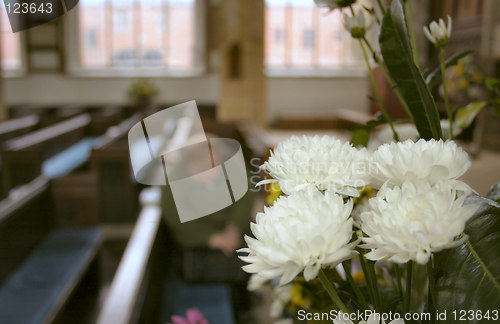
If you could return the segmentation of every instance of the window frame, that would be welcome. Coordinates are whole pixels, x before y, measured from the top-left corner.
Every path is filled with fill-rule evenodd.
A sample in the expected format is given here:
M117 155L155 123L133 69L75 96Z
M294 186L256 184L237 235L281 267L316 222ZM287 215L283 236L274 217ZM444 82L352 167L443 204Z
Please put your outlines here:
M189 70L176 70L165 67L133 67L97 68L95 69L82 67L80 57L81 53L80 49L79 12L79 5L64 15L65 23L65 29L66 67L67 74L77 77L130 78L135 78L148 77L152 78L159 77L184 78L194 77L204 75L206 71L205 61L206 43L204 30L205 26L205 16L206 8L205 1L201 0L195 0L194 9L195 24L194 29L194 38L193 59L194 61L193 68Z

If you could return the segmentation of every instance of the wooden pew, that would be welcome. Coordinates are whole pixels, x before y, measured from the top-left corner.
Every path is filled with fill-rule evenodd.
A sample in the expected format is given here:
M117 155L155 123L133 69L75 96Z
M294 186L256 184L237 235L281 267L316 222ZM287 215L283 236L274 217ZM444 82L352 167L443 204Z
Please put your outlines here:
M96 324L107 324L154 323L158 322L158 316L161 305L161 290L163 286L165 277L165 265L168 261L168 253L165 230L161 221L161 210L155 197L148 197L143 195L141 200L143 207L138 218L133 232L130 238L106 298L97 318Z
M158 188L149 188L141 191L141 199L142 209L106 298L97 318L97 324L165 323L170 321L170 316L175 314L184 316L187 308L196 307L200 309L211 323L224 324L234 324L234 318L231 301L231 294L229 286L224 284L185 284L175 273L175 260L172 252L173 244L169 241L165 225L161 220L162 214L159 205L160 196L157 192Z
M136 221L138 207L137 200L139 190L141 186L137 184L133 178L130 162L128 143L128 132L133 125L140 121L142 117L142 113L136 113L123 121L116 127L112 127L107 131L106 136L99 138L91 154L91 168L96 172L98 203L98 218L100 222L107 223L132 223Z
M345 109L338 109L331 113L318 113L314 114L308 113L295 113L283 115L277 115L274 126L279 129L348 129L356 125L364 125L364 124L374 118L369 114Z
M36 128L39 123L40 119L36 114L28 115L27 116L13 119L10 119L0 123L0 143L10 139L27 133L31 131Z
M30 133L10 140L3 144L2 161L3 185L4 192L8 192L11 188L28 182L42 174L42 163L59 152L84 138L86 134L86 130L90 123L91 119L88 114L84 114L65 121Z
M39 118L39 127L46 127L51 125L73 117L79 114L83 113L84 107L85 106L72 104L73 105L48 105L31 104L27 105L19 105L8 107L8 113L10 119L24 117L30 115L37 115Z
M108 128L112 126L118 125L123 118L123 114L122 107L118 105L103 105L105 106L93 107L87 107L86 112L90 113L92 117L92 121L89 133L93 136L97 136L105 133Z
M120 220L120 216L129 215L122 221L133 223L136 217L137 193L136 185L131 180L127 146L123 142L132 126L140 120L141 116L138 114L125 120L109 128L106 132L95 139L89 162L88 168L82 168L65 176L53 179L51 188L53 197L56 201L54 212L59 222L64 225L73 226L90 226L106 222L110 217Z
M40 123L46 126L57 109L56 105L51 105L29 104L23 104L19 105L10 106L7 108L9 119L19 118L34 114L40 117Z
M0 323L82 323L84 315L89 313L95 304L99 286L99 269L98 256L102 239L100 231L94 228L59 228L53 218L50 194L50 182L43 177L39 177L28 184L16 189L8 198L0 202Z
M27 133L31 131L37 127L39 123L39 117L34 114L27 116L8 120L0 123L0 146L7 140ZM3 187L0 185L0 195L0 199L5 197L6 193L3 191ZM0 184L3 184L2 175L0 171Z

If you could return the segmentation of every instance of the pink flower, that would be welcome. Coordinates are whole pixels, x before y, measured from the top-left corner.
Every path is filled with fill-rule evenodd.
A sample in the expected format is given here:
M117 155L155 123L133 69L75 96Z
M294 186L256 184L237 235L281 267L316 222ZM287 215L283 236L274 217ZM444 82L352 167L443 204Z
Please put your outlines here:
M180 316L175 315L171 317L171 319L172 323L167 323L170 324L210 324L207 320L199 310L195 308L191 308L193 309L188 309L186 312L186 318L184 318Z

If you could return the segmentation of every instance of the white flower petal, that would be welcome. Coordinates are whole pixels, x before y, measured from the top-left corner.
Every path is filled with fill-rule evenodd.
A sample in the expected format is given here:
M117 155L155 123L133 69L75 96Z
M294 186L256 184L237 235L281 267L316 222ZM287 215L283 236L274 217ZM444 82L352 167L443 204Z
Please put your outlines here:
M257 215L256 222L251 225L251 229L256 238L244 237L249 248L238 250L249 254L240 258L244 261L250 263L242 268L247 272L254 273L266 279L280 278L280 285L286 284L293 280L300 272L304 272L305 279L310 280L316 277L320 268L327 267L333 267L356 254L353 250L358 242L351 242L353 221L349 216L352 212L353 204L351 199L344 203L344 199L340 196L328 191L323 193L314 188L308 190L300 191L279 199L270 207Z
M443 19L439 18L439 22L433 21L430 23L429 28L424 27L424 33L427 38L437 47L443 47L447 45L451 36L452 24L451 18L448 15L448 24L446 25Z
M365 171L368 167L370 160L370 155L365 149L359 150L353 147L348 143L330 136L306 136L300 137L294 136L289 139L278 144L272 152L267 162L262 166L278 183L282 191L288 195L298 191L306 190L310 187L315 187L320 190L327 190L348 195L359 195L357 190L367 185L371 179Z
M461 243L462 239L457 239L463 231L466 222L477 209L477 205L464 205L465 195L457 196L457 191L452 181L442 181L433 186L425 180L403 182L402 187L386 188L368 201L370 208L359 215L359 221L362 231L368 236L362 237L363 244L359 247L372 250L364 256L371 260L387 260L398 263L404 263L409 260L413 260L420 264L427 264L432 252L438 252Z
M371 169L372 173L372 186L383 189L382 184L389 188L396 186L401 186L403 182L411 180L421 180L426 181L433 185L446 180L452 180L456 179L465 173L471 165L468 154L458 147L454 141L445 141L441 140L437 141L433 139L426 141L421 139L416 142L409 140L403 142L383 144L373 154L373 163L375 167ZM460 183L454 181L450 184L457 184L457 189L470 191Z

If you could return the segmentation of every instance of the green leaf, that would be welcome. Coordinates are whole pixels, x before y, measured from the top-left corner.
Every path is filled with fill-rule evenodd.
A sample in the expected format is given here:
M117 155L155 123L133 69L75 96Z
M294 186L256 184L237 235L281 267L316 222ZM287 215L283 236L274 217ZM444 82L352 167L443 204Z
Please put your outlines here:
M495 99L491 101L491 103L493 107L496 114L500 117L500 99Z
M486 196L488 198L497 202L498 203L500 203L500 182L495 184L489 189L489 190Z
M442 81L441 70L440 65L431 71L424 73L425 80L430 90L435 89ZM467 51L461 52L453 55L446 60L445 63L446 68L453 66L458 64L459 60L465 57L474 53L471 49Z
M368 144L371 132L373 128L373 127L365 125L360 125L358 126L354 126L351 130L351 138L350 143L355 147L359 146L360 145L364 147L366 147Z
M491 77L487 77L485 81L486 86L489 90L494 91L498 93L500 90L500 80L496 78Z
M441 312L446 310L448 314L448 323L456 323L450 313L454 310L480 310L484 313L488 310L498 309L500 301L500 204L484 197L473 197L468 199L467 203L479 204L479 208L466 225L465 232L469 237L467 241L456 248L445 250L435 255L435 266L437 301L436 308ZM476 318L468 321L467 323L482 323Z
M437 139L442 138L442 134L439 116L435 102L426 84L419 68L414 62L412 51L408 36L403 8L400 0L394 0L391 5L390 11L388 11L384 17L379 38L382 56L391 74L408 106L421 137L427 140L433 138Z
M367 147L370 137L372 131L374 127L384 124L388 123L385 117L381 112L377 112L374 117L374 119L367 122L366 125L362 125L354 126L351 130L351 138L350 143L355 147L360 146Z
M477 115L487 104L487 102L483 101L470 102L467 106L458 109L455 116L454 120L454 124L459 128L463 130L469 126Z

